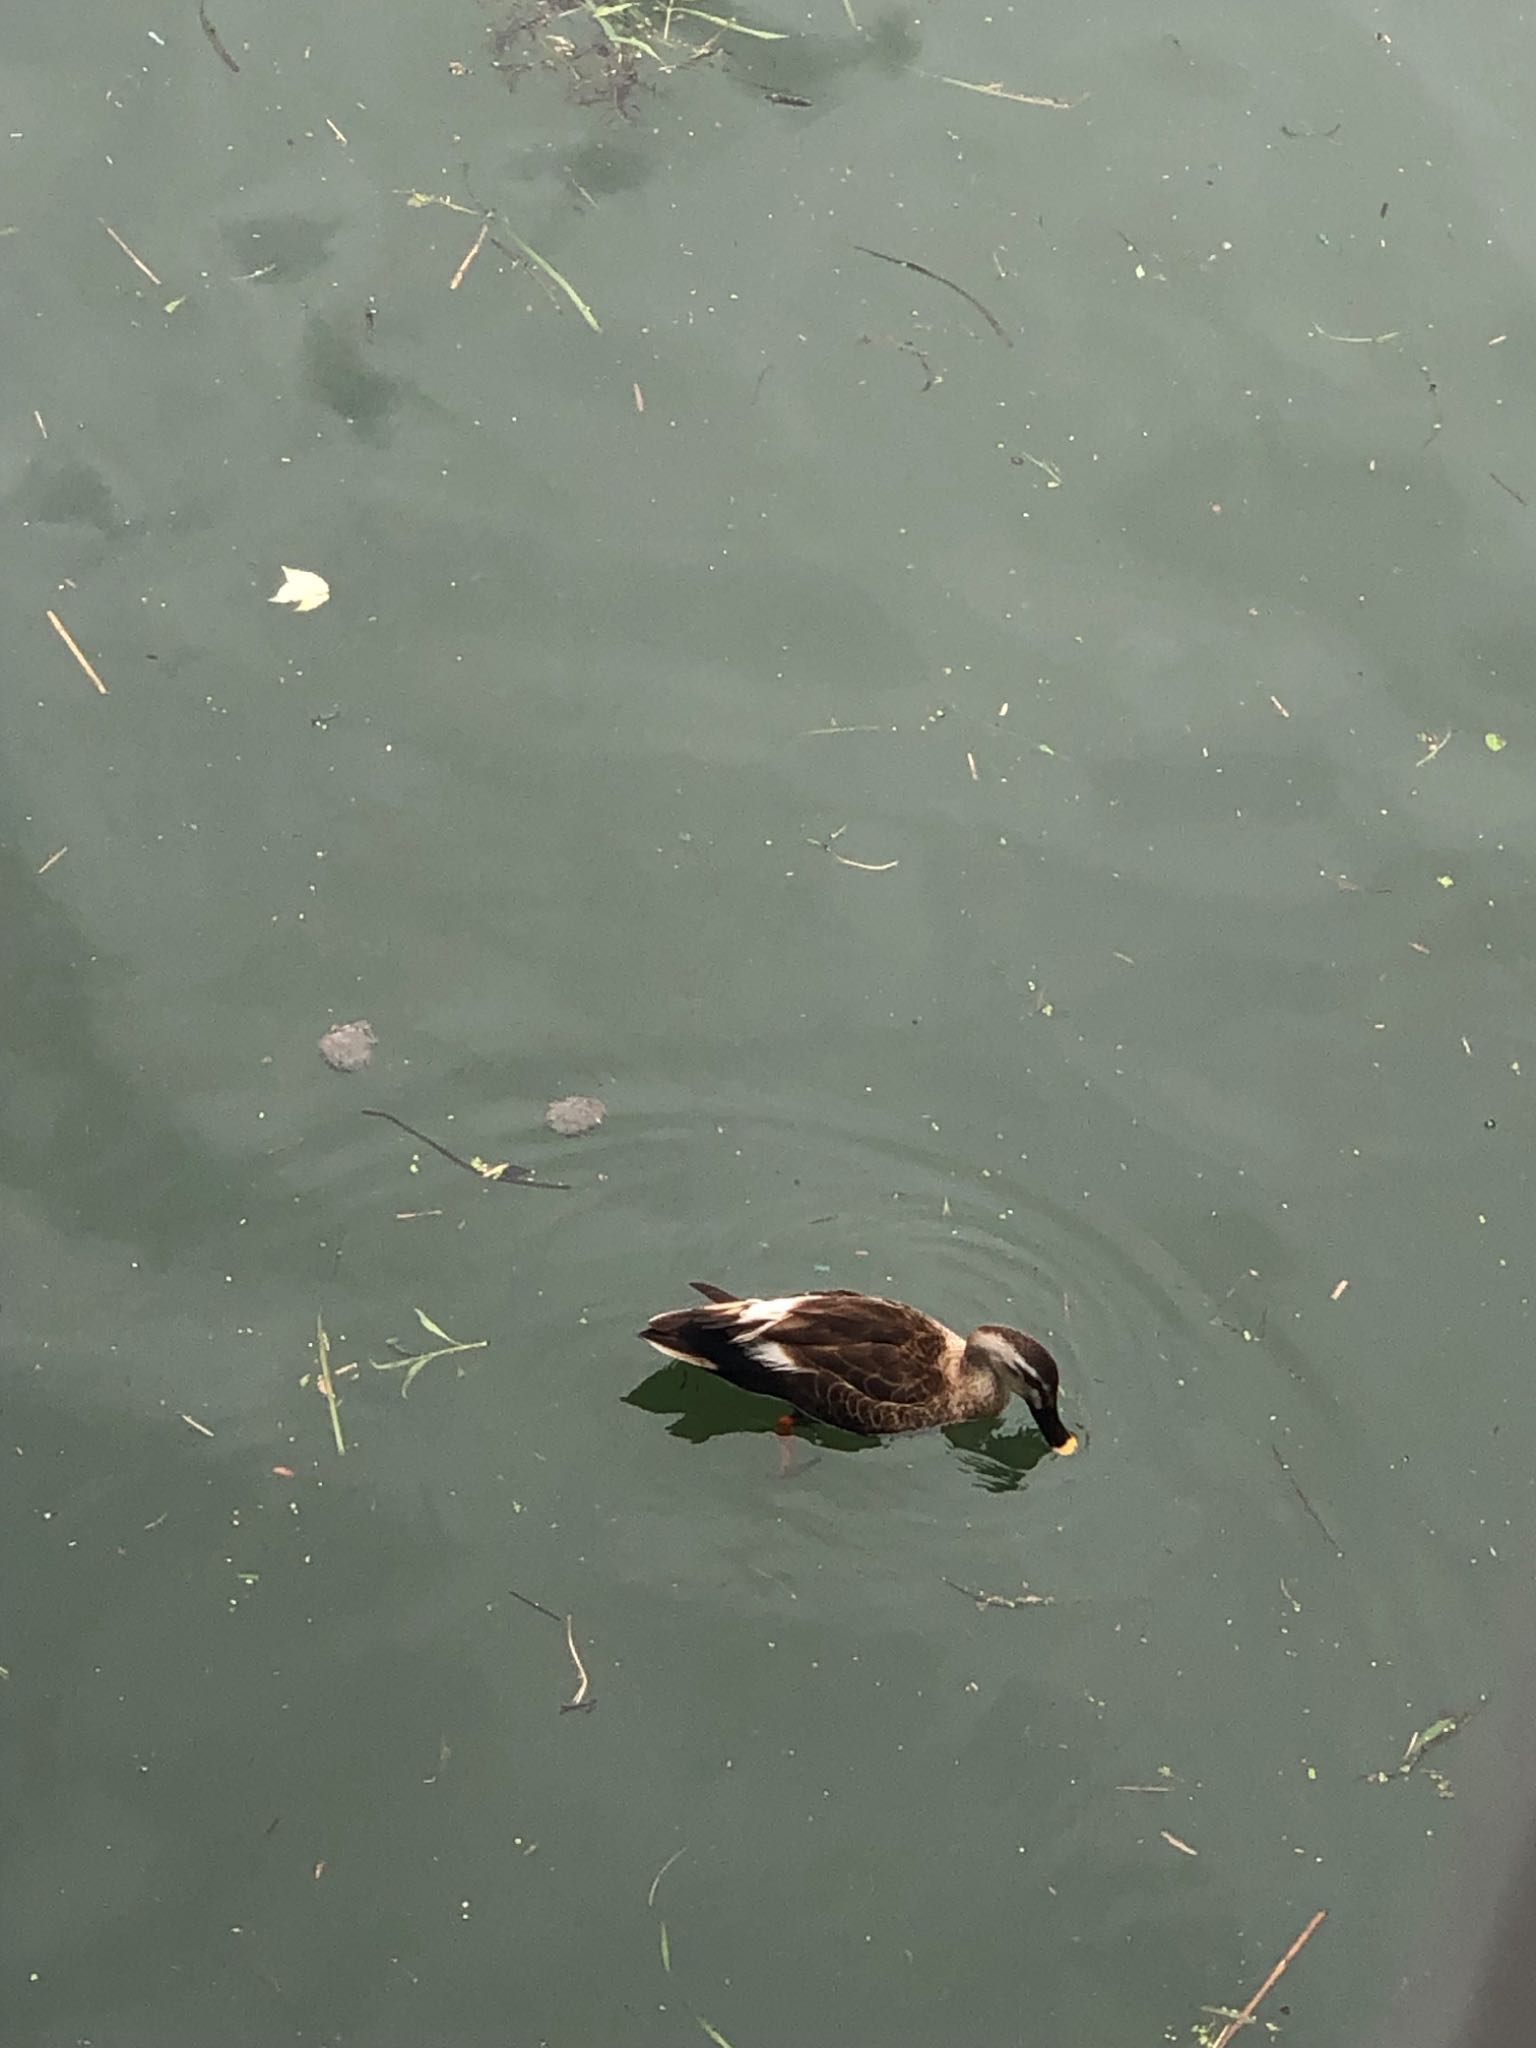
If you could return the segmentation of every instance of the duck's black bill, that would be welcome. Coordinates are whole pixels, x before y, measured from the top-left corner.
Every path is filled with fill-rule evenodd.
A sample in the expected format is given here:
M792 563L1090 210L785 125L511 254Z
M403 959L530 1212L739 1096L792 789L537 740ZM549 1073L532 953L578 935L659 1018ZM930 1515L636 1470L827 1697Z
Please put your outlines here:
M1035 1419L1048 1446L1059 1455L1073 1455L1079 1448L1079 1440L1064 1424L1056 1411L1052 1409L1047 1411L1035 1410Z

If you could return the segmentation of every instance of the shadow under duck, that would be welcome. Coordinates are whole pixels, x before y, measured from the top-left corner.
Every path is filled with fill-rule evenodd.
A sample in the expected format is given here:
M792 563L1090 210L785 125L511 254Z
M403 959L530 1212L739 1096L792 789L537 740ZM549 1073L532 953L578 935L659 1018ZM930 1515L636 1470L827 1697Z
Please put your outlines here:
M1027 1403L1049 1447L1064 1456L1079 1447L1058 1411L1059 1371L1050 1351L1028 1334L1004 1325L984 1324L965 1337L908 1305L843 1289L772 1298L739 1298L710 1283L690 1282L707 1304L656 1315L639 1335L664 1355L712 1371L740 1388L790 1405L810 1417L868 1437L938 1427L1000 1414L1015 1393Z

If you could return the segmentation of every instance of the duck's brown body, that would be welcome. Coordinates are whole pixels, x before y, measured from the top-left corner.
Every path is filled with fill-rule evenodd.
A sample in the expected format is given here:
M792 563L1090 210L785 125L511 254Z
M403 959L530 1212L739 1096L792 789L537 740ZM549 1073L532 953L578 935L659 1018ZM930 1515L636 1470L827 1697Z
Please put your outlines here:
M906 1304L842 1290L765 1299L737 1298L708 1283L693 1282L709 1305L660 1314L639 1334L662 1353L714 1371L734 1384L861 1435L879 1435L943 1426L1000 1413L1015 1392L1027 1400L1050 1446L1065 1453L1077 1447L1057 1412L1058 1370L1048 1351L1024 1333L996 1325L981 1326L968 1339Z

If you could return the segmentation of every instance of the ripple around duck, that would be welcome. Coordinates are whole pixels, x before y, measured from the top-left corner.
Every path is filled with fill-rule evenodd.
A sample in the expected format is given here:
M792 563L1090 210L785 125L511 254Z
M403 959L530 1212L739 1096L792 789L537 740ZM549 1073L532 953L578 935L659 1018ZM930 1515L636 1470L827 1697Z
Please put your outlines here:
M961 1139L913 1113L895 1123L882 1103L814 1077L774 1092L734 1075L689 1085L631 1077L609 1085L609 1121L584 1139L559 1142L538 1131L532 1103L461 1109L452 1127L410 1104L406 1116L459 1149L510 1153L573 1185L569 1193L477 1190L444 1162L436 1199L469 1203L471 1263L500 1243L513 1255L523 1315L552 1336L549 1397L559 1401L573 1323L617 1398L663 1417L674 1434L692 1440L772 1428L772 1409L678 1367L648 1372L632 1334L647 1314L682 1303L695 1276L757 1294L842 1286L905 1300L965 1331L982 1321L1012 1322L1046 1341L1061 1362L1063 1416L1085 1441L1082 1458L1051 1460L1021 1404L959 1445L930 1436L884 1445L884 1457L828 1455L869 1446L835 1432L810 1433L825 1470L783 1493L791 1522L830 1484L852 1504L867 1493L888 1526L912 1518L916 1542L954 1518L956 1467L975 1483L968 1500L1046 1483L1053 1510L1071 1521L1088 1582L1113 1579L1121 1592L1152 1582L1160 1564L1250 1513L1256 1482L1291 1509L1252 1416L1272 1404L1281 1362L1275 1344L1241 1346L1215 1326L1208 1292L1165 1246L1110 1206L1050 1196L1018 1161L1005 1166L993 1138ZM964 1542L952 1576L975 1580ZM373 1146L379 1128L357 1119L359 1139Z
M906 1300L965 1331L982 1321L1015 1322L1052 1346L1062 1365L1064 1416L1088 1441L1074 1490L1097 1493L1091 1470L1117 1465L1121 1491L1146 1491L1146 1513L1161 1518L1150 1497L1186 1465L1190 1493L1214 1427L1208 1415L1190 1423L1189 1362L1211 1351L1210 1306L1199 1283L1166 1249L1118 1218L1101 1221L1001 1167L981 1168L922 1120L896 1131L858 1097L790 1101L736 1084L695 1094L661 1084L648 1091L626 1088L624 1108L572 1158L607 1175L604 1200L586 1205L568 1250L586 1271L590 1321L632 1331L636 1263L655 1276L646 1312L687 1300L687 1282L697 1276L754 1294L840 1286ZM693 1398L686 1373L662 1369L634 1391L634 1404L678 1417L677 1433L699 1439L736 1427L772 1426L766 1408L706 1387ZM1012 1407L997 1427L999 1442L974 1444L958 1454L983 1489L1008 1490L1033 1468L1042 1449L1022 1407ZM957 1454L940 1442L951 1472Z

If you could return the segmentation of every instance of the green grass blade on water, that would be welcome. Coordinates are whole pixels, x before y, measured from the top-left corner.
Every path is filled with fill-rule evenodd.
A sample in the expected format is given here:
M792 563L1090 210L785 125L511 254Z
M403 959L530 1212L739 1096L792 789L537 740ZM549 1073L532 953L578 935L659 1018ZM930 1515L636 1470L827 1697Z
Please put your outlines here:
M506 232L523 256L545 274L551 281L564 294L592 331L600 334L603 330L592 309L563 274L509 227Z
M401 1386L402 1397L408 1396L412 1384L426 1367L437 1360L487 1348L490 1340L456 1340L417 1306L414 1312L420 1324L426 1331L442 1340L439 1346L418 1354L405 1355L386 1361L370 1360L373 1369L380 1371L401 1371L404 1375Z

